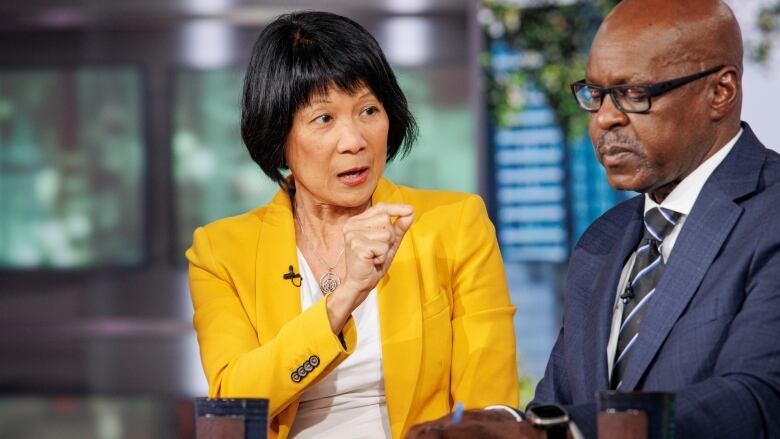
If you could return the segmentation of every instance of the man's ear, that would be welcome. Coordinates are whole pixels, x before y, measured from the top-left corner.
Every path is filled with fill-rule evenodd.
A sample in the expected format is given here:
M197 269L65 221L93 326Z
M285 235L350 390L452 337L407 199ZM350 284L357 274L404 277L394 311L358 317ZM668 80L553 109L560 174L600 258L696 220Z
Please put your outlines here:
M709 114L713 121L718 121L730 114L735 107L739 104L741 89L741 80L739 72L735 66L727 66L716 73L717 77L717 81L712 86L712 91Z

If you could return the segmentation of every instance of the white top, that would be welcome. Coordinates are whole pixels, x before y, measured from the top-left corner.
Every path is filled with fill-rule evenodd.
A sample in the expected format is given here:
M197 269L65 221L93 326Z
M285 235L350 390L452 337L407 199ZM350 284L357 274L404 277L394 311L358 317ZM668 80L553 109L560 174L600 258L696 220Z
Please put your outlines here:
M289 437L297 439L318 438L336 438L340 439L359 438L391 438L391 433L385 397L382 364L382 358L377 299L377 290L375 287L352 314L358 334L358 342L352 354L320 381L302 393L298 410ZM324 297L319 288L319 283L299 249L297 256L302 277L301 296L302 311L306 309Z
M668 260L677 238L704 185L714 171L718 167L735 145L744 130L740 129L738 133L728 143L699 166L676 186L660 205L655 202L649 194L645 194L644 213L658 206L678 212L681 216L677 223L663 242L660 248L663 262ZM623 303L619 298L620 294L625 290L626 284L635 260L636 253L634 251L623 268L615 297L610 335L607 347L608 377L611 377L622 319Z

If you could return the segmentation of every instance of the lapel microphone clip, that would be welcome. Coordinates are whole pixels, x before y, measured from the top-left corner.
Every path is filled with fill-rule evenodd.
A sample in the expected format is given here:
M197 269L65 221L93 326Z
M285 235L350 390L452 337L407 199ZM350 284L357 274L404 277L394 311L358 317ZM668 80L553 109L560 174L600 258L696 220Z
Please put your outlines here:
M287 273L283 274L283 279L288 280L290 280L292 284L296 287L301 287L302 281L302 277L299 273L295 273L291 264L288 269L289 270Z
M622 300L625 306L630 300L634 298L634 293L633 289L631 285L627 285L623 293L619 296Z

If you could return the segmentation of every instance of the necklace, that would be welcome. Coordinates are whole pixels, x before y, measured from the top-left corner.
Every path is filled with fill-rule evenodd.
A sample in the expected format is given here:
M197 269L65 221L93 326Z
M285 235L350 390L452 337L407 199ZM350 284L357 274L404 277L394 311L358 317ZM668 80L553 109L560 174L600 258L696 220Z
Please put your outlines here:
M320 290L323 295L334 291L340 284L341 280L337 273L333 271L340 261L346 248L342 248L338 255L334 264L328 264L320 255L312 245L312 241L306 233L301 219L301 215L296 215L296 219L304 238L308 245L310 250L320 262L327 267L327 272L321 276L319 286Z

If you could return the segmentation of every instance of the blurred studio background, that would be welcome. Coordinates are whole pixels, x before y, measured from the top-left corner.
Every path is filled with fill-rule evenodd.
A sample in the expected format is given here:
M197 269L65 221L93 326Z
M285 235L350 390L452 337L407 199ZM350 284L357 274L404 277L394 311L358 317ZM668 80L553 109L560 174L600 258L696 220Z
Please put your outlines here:
M420 138L411 156L388 167L387 176L404 185L479 193L486 200L500 240L516 313L519 377L524 405L541 377L560 322L561 292L569 251L592 219L630 195L609 189L586 134L587 115L570 98L568 84L583 77L588 45L602 17L617 1L447 0L3 0L0 4L0 438L185 438L193 436L192 397L207 394L191 319L184 254L196 226L260 206L277 190L249 158L239 137L239 97L245 64L258 31L278 14L297 9L327 10L352 17L376 36L393 66L420 125ZM767 146L780 149L776 107L780 104L780 0L730 0L745 34L744 117Z

